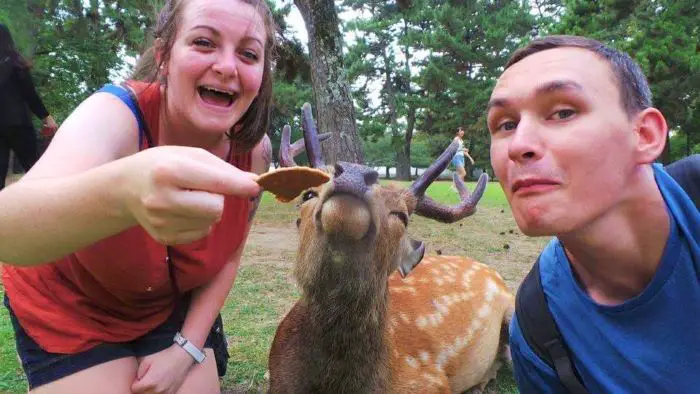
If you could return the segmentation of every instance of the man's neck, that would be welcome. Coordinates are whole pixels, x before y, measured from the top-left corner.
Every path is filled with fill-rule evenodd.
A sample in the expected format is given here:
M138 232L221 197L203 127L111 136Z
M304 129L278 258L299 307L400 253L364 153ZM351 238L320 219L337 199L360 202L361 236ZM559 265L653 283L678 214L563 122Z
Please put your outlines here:
M670 221L663 198L656 184L650 168L647 176L643 176L630 193L630 197L586 227L576 231L558 236L564 247L575 275L584 289L596 302L606 305L617 305L640 294L653 278L659 264L670 233Z

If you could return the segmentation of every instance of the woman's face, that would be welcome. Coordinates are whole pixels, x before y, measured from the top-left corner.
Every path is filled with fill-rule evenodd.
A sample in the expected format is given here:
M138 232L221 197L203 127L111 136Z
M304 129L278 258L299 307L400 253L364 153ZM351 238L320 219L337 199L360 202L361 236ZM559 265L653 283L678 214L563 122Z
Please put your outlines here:
M459 138L463 138L465 133L463 129L459 129L457 133L457 135Z
M238 122L248 109L260 90L264 72L265 30L263 19L253 6L236 0L191 0L185 5L181 22L166 67L168 113L177 121L200 132L221 134L229 130Z

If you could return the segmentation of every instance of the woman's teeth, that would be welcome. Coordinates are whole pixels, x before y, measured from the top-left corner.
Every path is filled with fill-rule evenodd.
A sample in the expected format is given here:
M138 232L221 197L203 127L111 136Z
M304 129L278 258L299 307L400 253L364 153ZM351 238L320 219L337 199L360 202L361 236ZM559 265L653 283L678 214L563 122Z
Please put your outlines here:
M198 89L200 96L202 100L209 104L219 106L228 107L232 105L235 99L235 93L224 91L209 87L199 87Z

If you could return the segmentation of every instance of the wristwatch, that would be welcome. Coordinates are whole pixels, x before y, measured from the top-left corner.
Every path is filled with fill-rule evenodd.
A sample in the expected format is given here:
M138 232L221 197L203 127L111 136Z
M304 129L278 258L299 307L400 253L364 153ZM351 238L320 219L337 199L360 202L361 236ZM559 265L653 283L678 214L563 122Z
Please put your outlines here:
M186 351L186 352L190 354L195 361L199 364L203 363L207 355L198 348L187 339L179 332L176 332L175 337L174 335L173 341Z

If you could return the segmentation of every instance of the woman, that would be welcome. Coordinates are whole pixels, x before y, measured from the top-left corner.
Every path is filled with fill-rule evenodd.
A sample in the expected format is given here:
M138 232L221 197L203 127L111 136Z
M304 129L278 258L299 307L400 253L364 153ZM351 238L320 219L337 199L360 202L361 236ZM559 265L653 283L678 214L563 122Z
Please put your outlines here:
M469 159L472 165L474 164L473 158L469 155L469 151L464 145L463 138L465 133L463 127L459 127L457 131L453 140L459 143L459 148L456 153L452 160L452 164L455 166L457 174L461 180L465 180L466 173L465 164L465 156Z
M269 167L271 148L265 133L268 126L271 94L270 56L274 43L274 22L263 0L169 0L158 17L153 46L141 59L136 74L146 80L129 82L126 87L108 86L84 101L64 122L45 154L25 177L0 193L0 260L6 263L3 275L6 292L6 304L12 313L18 350L32 393L219 393L216 364L213 354L213 324L234 281L249 226L249 218L261 190L254 180Z
M21 55L16 48L10 32L6 25L0 23L0 190L4 188L8 170L9 156L10 150L14 151L26 172L30 169L38 159L38 146L34 128L27 107L42 120L44 128L55 131L57 126L54 120L45 107L37 93L30 74L30 65Z

